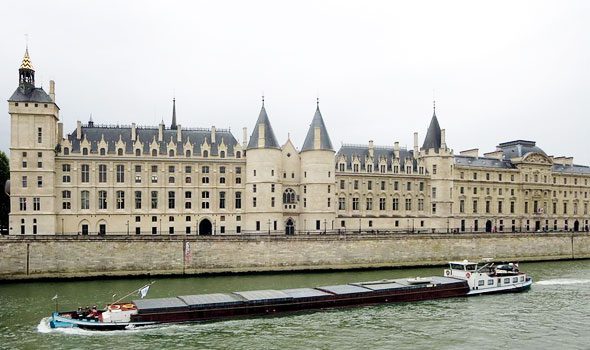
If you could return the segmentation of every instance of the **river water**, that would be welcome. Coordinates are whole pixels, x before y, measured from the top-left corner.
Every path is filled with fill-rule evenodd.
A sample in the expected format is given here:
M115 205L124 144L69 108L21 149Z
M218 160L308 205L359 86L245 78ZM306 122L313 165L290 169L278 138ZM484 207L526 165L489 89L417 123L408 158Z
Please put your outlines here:
M35 349L176 349L181 348L204 349L517 349L590 349L590 260L534 263L521 263L520 267L536 280L530 291L516 294L495 295L384 305L298 314L268 318L243 319L201 324L171 325L125 331L96 332L73 329L51 330L42 319L50 314L55 307L52 297L58 293L59 309L75 309L78 305L106 304L114 293L121 295L146 283L148 279L10 283L0 284L0 348ZM259 289L280 289L323 285L391 278L440 275L442 268L422 268L369 271L217 276L182 278L158 278L148 294L149 298L179 295Z

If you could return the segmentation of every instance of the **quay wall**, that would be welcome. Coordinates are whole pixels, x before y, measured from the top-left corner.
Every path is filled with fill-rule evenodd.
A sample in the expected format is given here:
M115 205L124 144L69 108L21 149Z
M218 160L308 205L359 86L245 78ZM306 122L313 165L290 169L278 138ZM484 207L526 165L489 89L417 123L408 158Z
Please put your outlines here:
M102 276L169 275L330 269L346 269L441 265L451 260L478 259L484 257L520 261L579 259L590 258L590 234L571 233L513 234L494 234L372 235L368 234L329 236L256 236L164 237L106 236L0 237L0 280L9 280L51 278L78 278Z

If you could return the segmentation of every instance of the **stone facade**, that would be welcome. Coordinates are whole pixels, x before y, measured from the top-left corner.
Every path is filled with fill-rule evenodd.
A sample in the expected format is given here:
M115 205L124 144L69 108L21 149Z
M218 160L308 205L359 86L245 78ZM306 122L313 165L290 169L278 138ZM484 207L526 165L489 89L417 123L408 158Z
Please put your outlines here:
M590 167L573 164L573 158L549 156L531 141L519 140L500 144L495 151L480 155L476 149L455 154L447 145L445 135L434 112L421 148L415 132L413 149L400 148L398 141L389 146L345 144L336 152L333 148L318 104L302 148L298 150L289 138L282 146L276 140L264 103L249 140L245 128L242 144L228 130L215 128L183 128L177 121L174 100L171 125L145 126L109 126L78 122L73 132L64 134L55 97L55 84L51 81L48 95L42 88L35 87L33 67L27 51L19 72L19 86L8 102L11 119L11 194L10 235L148 235L315 234L350 231L459 232L468 231L588 231L590 179Z

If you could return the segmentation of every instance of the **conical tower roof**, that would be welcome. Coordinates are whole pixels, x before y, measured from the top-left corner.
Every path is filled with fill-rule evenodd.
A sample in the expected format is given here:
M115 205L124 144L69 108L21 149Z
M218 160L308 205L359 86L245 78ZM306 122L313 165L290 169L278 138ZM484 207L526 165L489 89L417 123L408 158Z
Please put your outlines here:
M247 149L264 148L275 148L280 149L280 148L271 125L264 105L264 99L261 110L255 126L250 138ZM264 130L261 136L261 128Z
M437 150L441 148L441 130L437 118L435 110L434 109L432 118L429 126L427 132L422 148L423 149L433 149L433 148Z
M325 150L334 151L333 147L321 114L318 102L315 113L309 128L301 151L318 150Z
M28 51L28 47L27 47L21 64L20 69L27 69L34 70L30 57Z

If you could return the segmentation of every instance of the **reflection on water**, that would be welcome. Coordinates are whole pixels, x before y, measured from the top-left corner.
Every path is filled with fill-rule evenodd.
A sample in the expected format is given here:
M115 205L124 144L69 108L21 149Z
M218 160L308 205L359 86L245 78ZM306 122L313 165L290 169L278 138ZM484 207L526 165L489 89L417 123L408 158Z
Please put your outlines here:
M97 332L74 329L51 330L48 326L46 317L56 308L51 299L57 292L60 309L73 309L79 306L108 303L114 293L122 295L145 283L146 279L50 282L17 283L0 285L0 348L90 348L163 349L184 347L199 349L393 349L462 349L466 348L493 349L586 348L590 341L588 329L590 310L590 260L581 261L542 263L521 263L520 268L533 276L535 283L528 293L493 295L374 306L287 315L279 317L243 319L209 323L156 326L123 331ZM392 278L438 275L442 273L442 268L342 272L220 276L158 279L150 291L149 297L259 289L280 289Z

